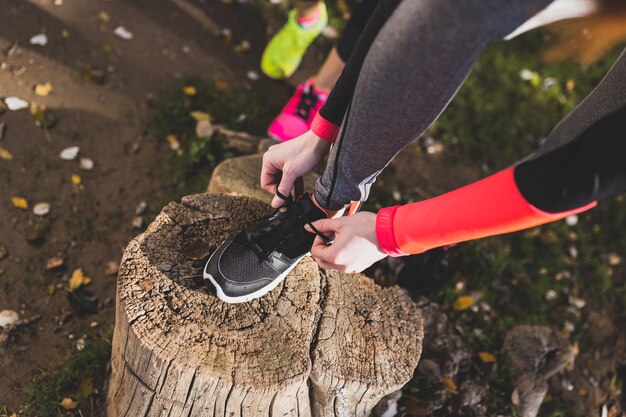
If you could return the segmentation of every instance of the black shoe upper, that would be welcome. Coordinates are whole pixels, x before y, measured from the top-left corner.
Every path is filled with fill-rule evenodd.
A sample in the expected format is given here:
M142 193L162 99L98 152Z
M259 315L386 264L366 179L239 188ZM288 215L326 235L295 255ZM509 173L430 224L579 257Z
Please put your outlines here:
M229 239L217 249L208 261L205 271L228 297L238 297L253 293L272 283L310 250L316 235L305 230L304 225L326 217L325 213L313 203L308 195L303 195L297 201L278 211L269 218L260 220L248 226L241 232Z

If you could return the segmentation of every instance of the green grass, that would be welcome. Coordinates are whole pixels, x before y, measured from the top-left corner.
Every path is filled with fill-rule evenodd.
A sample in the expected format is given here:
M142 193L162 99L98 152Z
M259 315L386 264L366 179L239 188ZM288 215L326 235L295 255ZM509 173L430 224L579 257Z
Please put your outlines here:
M111 348L110 339L112 330L103 335L87 339L85 348L81 351L75 350L65 359L61 365L49 372L32 380L24 390L29 397L29 403L19 412L20 416L52 417L57 416L75 416L81 410L82 415L89 415L90 405L92 400L102 409L104 394L103 390L106 377L106 369L110 360ZM66 396L79 403L75 411L67 411L58 405Z
M225 125L232 129L258 135L264 134L266 127L263 121L267 119L267 110L261 97L255 92L223 85L212 80L204 80L189 78L183 80L162 95L147 117L147 127L150 132L162 145L163 152L172 152L167 148L166 135L176 135L181 146L181 154L168 163L170 174L166 182L169 199L178 200L181 196L205 191L213 169L219 162L234 155L224 150L220 143L207 139L200 139L195 132L196 120L190 115L194 110L210 114L212 123ZM192 96L185 94L182 89L187 86L193 86L197 93Z

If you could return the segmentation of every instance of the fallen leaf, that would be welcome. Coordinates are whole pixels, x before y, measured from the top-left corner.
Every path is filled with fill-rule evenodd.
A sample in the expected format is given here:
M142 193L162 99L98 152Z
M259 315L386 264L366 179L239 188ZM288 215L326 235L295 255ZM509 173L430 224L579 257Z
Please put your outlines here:
M208 120L210 120L210 116L208 113L200 111L192 111L189 115L197 121Z
M135 216L133 219L132 224L134 228L138 228L139 229L143 227L144 222L144 218L141 216Z
M572 79L568 79L566 83L566 90L568 91L572 91L575 87L575 81Z
M111 45L107 43L102 43L100 46L100 50L101 50L108 53L112 52L113 49Z
M120 38L124 40L129 40L133 39L133 34L124 27L123 26L119 26L114 30L114 34Z
M73 175L72 174L71 179L72 184L77 185L79 185L81 182L81 177L78 175Z
M88 378L83 379L79 385L79 391L81 395L83 398L87 398L93 394L94 392L94 388L93 379L90 377L86 377Z
M44 216L49 213L50 209L50 204L46 202L41 202L43 203L37 203L33 208L33 213L38 216Z
M474 299L472 295L468 295L466 296L459 296L453 305L453 308L458 311L462 311L467 309L471 307L474 303Z
M458 392L457 387L455 383L451 378L447 376L443 378L442 382L445 388L453 394L457 396Z
M12 160L13 158L13 154L12 156L11 152L4 148L0 147L0 159L7 160Z
M59 267L63 265L65 261L61 258L57 257L53 257L49 259L48 259L46 263L46 268L47 270L51 270Z
M78 404L78 403L68 397L64 397L60 404L60 405L67 410L73 410L77 408Z
M15 111L27 108L29 107L29 102L18 97L14 96L9 96L4 99L4 102L9 110Z
M102 23L106 23L110 21L110 14L105 11L100 11L98 14L99 19Z
M60 154L60 158L64 160L74 160L77 156L79 152L80 148L77 146L71 146L73 147L64 148Z
M226 81L222 80L218 80L216 81L215 82L215 87L219 90L224 90L228 89L229 85Z
M84 276L82 268L78 268L73 271L72 276L69 281L70 292L82 286L87 285L91 282L91 278Z
M180 148L180 143L179 143L176 135L170 134L166 136L166 139L169 145L170 149L174 151L178 151Z
M189 96L195 96L197 93L197 91L195 87L193 86L186 86L182 88L184 93L185 94Z
M46 106L35 103L30 103L30 112L34 117L36 126L40 127L45 129L50 128L56 123L56 119L53 115L49 114L46 110Z
M491 363L496 362L496 359L494 355L490 353L486 352L479 352L479 356L482 361L486 363Z
M27 209L28 207L28 203L26 199L22 197L12 197L11 200L13 206L22 209Z
M48 38L47 38L46 34L43 33L32 36L30 39L30 44L35 45L41 46L45 46L48 42Z
M610 253L607 260L609 265L612 266L616 266L622 263L622 259L618 254L614 253Z
M41 96L47 96L52 93L53 89L53 87L51 83L47 82L46 83L40 84L36 84L35 89L35 94Z

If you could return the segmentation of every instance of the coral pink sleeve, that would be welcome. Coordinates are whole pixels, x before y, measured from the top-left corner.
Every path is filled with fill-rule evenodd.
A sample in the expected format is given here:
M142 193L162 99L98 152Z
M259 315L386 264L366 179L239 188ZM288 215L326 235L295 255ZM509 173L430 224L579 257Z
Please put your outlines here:
M520 193L513 176L514 168L510 168L479 181L432 199L410 204L382 209L378 212L376 226L377 236L382 249L392 256L421 253L433 248L484 237L513 232L558 220L594 207L597 203L593 202L577 209L558 213L549 213L541 210L530 204Z
M334 143L336 139L340 127L336 125L323 118L318 112L314 117L310 128L313 133L322 139L329 142Z

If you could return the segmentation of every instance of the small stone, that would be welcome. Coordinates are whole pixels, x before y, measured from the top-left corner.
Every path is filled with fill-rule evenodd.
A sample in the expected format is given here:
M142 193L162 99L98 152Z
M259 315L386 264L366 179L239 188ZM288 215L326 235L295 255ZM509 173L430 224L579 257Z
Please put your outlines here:
M584 299L580 298L571 295L568 297L568 301L570 305L578 309L582 309L586 306L586 302Z
M132 225L133 227L138 229L143 227L144 220L142 216L137 216L133 218Z
M553 301L557 299L558 295L558 293L554 290L548 290L545 295L545 299L548 301Z
M43 203L37 203L33 208L33 213L38 216L43 216L47 215L50 211L50 204L46 202L41 202Z
M542 86L542 89L545 91L550 89L558 84L557 80L554 78L549 77L545 79Z
M92 159L88 158L80 158L79 168L83 170L89 171L93 169L94 167L94 163Z
M48 270L52 270L57 268L63 265L65 261L61 258L57 257L51 257L46 263L46 269Z
M519 73L520 78L523 80L528 81L532 79L535 75L536 73L528 69L522 69Z
M210 120L205 119L197 122L196 129L196 135L200 138L208 138L212 137L212 136L215 131L215 129Z
M83 338L79 338L76 342L76 349L79 351L83 351L86 345L85 339Z
M67 161L76 159L80 150L81 149L77 146L74 146L63 149L59 155L62 160L67 160Z
M9 96L4 99L4 102L7 108L12 111L15 111L27 108L29 107L29 102L18 97L14 96Z
M0 311L0 327L5 328L12 326L19 320L19 316L17 312L10 310L2 310L4 311Z
M124 40L129 40L133 39L133 34L123 26L119 26L114 30L114 34L120 38Z
M578 256L578 249L574 246L570 246L568 250L569 250L569 254L572 259L576 259Z
M42 33L40 34L34 35L34 36L30 38L30 44L35 45L41 46L45 46L48 42L48 38L47 38L46 34Z
M95 328L99 326L99 323L95 321L94 321L90 323L90 328Z
M138 215L144 215L147 209L147 204L145 201L141 201L137 206L135 210L135 214Z
M257 81L259 78L259 76L257 72L251 70L247 72L247 78L252 81Z
M568 226L574 226L578 224L578 216L576 215L571 215L566 218L565 221Z

